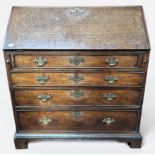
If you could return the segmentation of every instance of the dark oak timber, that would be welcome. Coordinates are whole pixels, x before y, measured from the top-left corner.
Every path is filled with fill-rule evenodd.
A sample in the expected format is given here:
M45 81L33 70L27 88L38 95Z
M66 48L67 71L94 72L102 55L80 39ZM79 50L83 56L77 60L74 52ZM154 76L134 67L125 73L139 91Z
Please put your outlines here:
M140 148L141 146L142 138L140 134L136 133L127 133L129 134L123 133L124 134L120 133L119 134L115 133L86 133L88 134L82 133L69 133L71 134L65 133L36 133L16 133L14 138L16 147L18 149L26 149L28 145L28 142L31 142L41 140L61 140L97 140L113 140L123 142L127 142L130 147L133 148Z
M142 137L139 131L147 71L149 57L150 47L143 10L141 6L133 6L129 7L63 7L59 8L45 7L13 7L8 26L4 44L4 53L8 77L10 91L16 126L16 131L14 139L16 149L24 149L28 148L28 143L32 141L45 140L115 140L128 143L131 148L140 148L142 143Z

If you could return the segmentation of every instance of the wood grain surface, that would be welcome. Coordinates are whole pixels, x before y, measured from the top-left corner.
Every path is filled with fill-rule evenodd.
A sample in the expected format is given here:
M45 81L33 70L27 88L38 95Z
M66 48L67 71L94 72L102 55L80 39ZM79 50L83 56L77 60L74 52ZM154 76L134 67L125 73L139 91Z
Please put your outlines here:
M144 77L142 75L144 74L140 74L122 73L81 73L75 74L77 73L12 73L11 75L12 83L13 85L26 86L142 86L144 81ZM35 79L39 76L43 76L48 78L48 79L44 84L40 84L40 82ZM107 80L104 79L107 77L112 77L110 76L118 78L116 79L118 80L111 84L109 84ZM76 77L76 75L81 79L78 83L73 80L72 78Z
M5 42L4 50L13 49L78 49L141 49L149 49L149 43L143 18L142 8L139 6L134 7L129 7L80 7L78 16L76 13L76 7L47 8L43 7L15 7L13 8Z
M19 123L20 129L21 131L25 131L44 132L42 131L48 132L57 131L55 132L64 131L68 131L81 132L81 131L85 132L89 132L93 131L98 132L111 132L109 131L117 132L134 131L136 130L137 122L137 113L135 112L107 112L99 111L95 112L91 111L80 111L82 114L82 116L78 118L74 118L73 114L74 114L75 111L71 111L63 112L58 111L56 112L19 112ZM41 124L39 120L43 118L51 119L51 123L50 121L49 124L45 125ZM115 122L109 124L109 125L103 122L103 118L104 120L106 118L111 118L115 120Z
M39 68L48 68L53 67L57 68L62 67L79 68L78 67L82 68L86 67L93 68L97 67L114 68L121 68L119 67L126 68L133 68L137 67L138 56L134 55L126 56L116 56L118 55L106 56L69 56L61 55L63 56L57 55L58 56L48 55L41 55L38 54L34 55L19 55L15 56L15 66L19 68L27 67L28 68L38 67ZM37 66L39 65L33 61L39 58L40 57L47 60L48 61L41 66ZM120 62L116 63L116 65L112 66L108 65L107 61L111 58L113 58Z
M110 106L117 105L115 106L122 105L138 105L139 103L140 95L140 91L138 90L108 90L102 89L104 90L92 89L79 89L63 90L59 89L51 90L42 90L38 89L40 90L19 90L15 91L15 95L16 105L19 106L46 106L59 105L57 106L66 105L71 105L73 106L78 105L82 106L87 105L105 105ZM43 101L37 97L42 94L44 94L50 96L50 98L46 100L48 101ZM109 100L104 96L108 94L114 94L116 97L111 100ZM76 93L80 94L78 95L74 94Z

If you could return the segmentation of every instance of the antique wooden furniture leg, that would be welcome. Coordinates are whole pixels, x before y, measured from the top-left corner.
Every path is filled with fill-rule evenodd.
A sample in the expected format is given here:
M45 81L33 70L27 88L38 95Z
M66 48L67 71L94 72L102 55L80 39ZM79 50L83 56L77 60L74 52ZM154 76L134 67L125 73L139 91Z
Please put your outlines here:
M74 133L58 134L60 133L48 134L49 133L45 134L46 133L41 134L37 134L31 133L27 134L21 133L16 133L15 136L15 145L17 149L24 149L28 148L28 143L30 142L42 140L78 140L111 140L123 142L129 143L127 144L132 148L139 148L141 147L142 137L140 134L106 134L102 133L98 134L96 133L92 134L87 133L87 134L78 133Z
M140 139L136 140L130 140L132 141L128 142L128 145L132 148L141 148L142 143L142 139L138 140Z
M22 139L16 138L15 137L14 141L16 149L27 149L28 147L28 141L29 140L25 139L20 138Z

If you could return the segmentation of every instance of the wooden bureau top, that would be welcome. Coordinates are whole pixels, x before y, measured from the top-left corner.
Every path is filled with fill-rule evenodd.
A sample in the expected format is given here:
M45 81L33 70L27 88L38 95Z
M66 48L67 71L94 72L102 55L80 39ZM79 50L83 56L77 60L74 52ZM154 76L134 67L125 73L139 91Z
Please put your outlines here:
M13 7L8 27L4 45L4 50L22 49L29 50L27 49L40 50L52 50L56 49L71 50L77 49L82 50L95 50L133 50L150 49L149 41L146 30L142 7L138 6L133 6L131 7L78 7L80 8L72 7L61 7L57 8L43 7Z

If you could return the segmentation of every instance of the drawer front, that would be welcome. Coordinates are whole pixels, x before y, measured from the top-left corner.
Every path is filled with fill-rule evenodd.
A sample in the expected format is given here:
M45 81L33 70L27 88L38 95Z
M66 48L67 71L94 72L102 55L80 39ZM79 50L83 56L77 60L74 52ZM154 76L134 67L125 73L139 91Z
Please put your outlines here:
M144 78L143 74L138 73L134 74L136 73L12 73L11 75L12 83L13 85L30 86L142 86L144 81Z
M78 56L78 55L68 56L61 54L63 55L41 55L37 54L39 55L15 55L14 60L15 58L15 66L18 67L32 68L37 67L41 68L64 67L88 67L92 68L99 67L103 67L126 68L133 68L138 67L138 57L137 55L117 56L101 56L103 55L95 56Z
M86 105L105 105L109 106L116 105L135 105L139 103L140 91L136 90L96 90L98 89L90 90L77 89L69 90L59 90L55 89L57 90L19 90L15 91L15 95L16 105L19 106L39 106L66 105L64 106L71 105L77 105L81 106Z
M18 113L19 125L20 130L26 131L49 132L55 131L56 132L63 131L68 132L66 131L87 132L91 132L95 131L102 132L108 132L112 131L113 132L134 131L136 130L136 128L138 117L136 112L111 112L91 111L69 111L65 112L20 112Z

